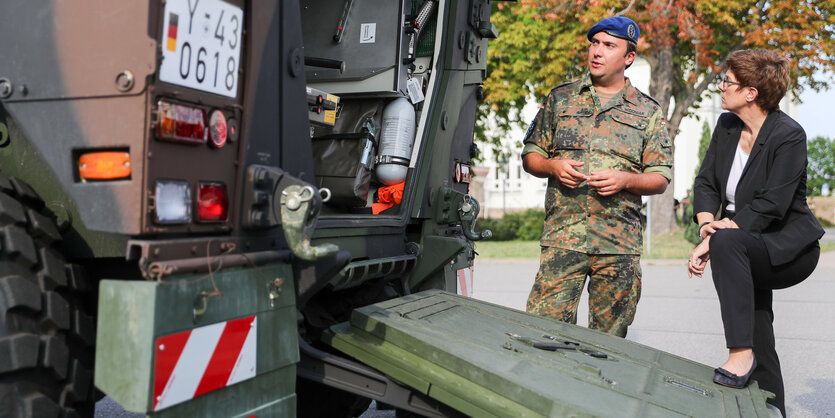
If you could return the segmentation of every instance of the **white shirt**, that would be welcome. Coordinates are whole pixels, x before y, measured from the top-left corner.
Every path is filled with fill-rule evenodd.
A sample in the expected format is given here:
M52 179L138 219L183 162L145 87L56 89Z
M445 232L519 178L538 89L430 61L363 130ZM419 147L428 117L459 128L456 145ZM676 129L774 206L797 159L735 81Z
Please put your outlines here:
M727 211L735 212L735 192L744 168L750 155L743 151L740 144L737 144L736 150L729 176L726 191L726 198L729 202L726 208Z

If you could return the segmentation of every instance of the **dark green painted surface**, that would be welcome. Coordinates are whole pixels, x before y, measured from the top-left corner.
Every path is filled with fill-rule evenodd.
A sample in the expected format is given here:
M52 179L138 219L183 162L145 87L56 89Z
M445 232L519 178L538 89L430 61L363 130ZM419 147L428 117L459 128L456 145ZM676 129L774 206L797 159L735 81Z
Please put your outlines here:
M413 288L417 286L431 274L450 262L454 257L467 247L467 241L462 237L445 237L429 235L425 233L422 239L421 246L422 252L413 271L410 276L409 285Z
M95 378L95 385L127 410L141 412L149 410L152 404L154 350L156 338L215 323L257 314L256 377L206 394L164 410L154 416L249 416L255 409L265 416L295 416L295 384L296 364L299 360L297 316L291 266L282 264L254 268L234 269L212 274L176 276L160 282L104 280L100 285ZM205 312L195 320L193 313L194 302L200 293L213 291L212 280L222 294L220 298L208 296ZM268 284L277 278L284 279L279 296L271 302Z
M712 384L713 371L710 367L617 337L436 290L431 290L355 310L350 322L333 327L327 339L332 346L471 416L638 416L645 417L678 416L730 417L747 416L769 416L763 394L755 383L745 389L731 389ZM529 345L532 341L543 342L576 343L579 350L546 351ZM507 333L516 334L522 338L510 338ZM607 358L593 357L603 352Z

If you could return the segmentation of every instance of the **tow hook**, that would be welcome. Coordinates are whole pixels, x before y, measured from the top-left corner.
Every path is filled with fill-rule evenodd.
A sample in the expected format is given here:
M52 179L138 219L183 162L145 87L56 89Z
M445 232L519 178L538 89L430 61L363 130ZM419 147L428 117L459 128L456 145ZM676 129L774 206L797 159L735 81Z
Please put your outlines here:
M431 198L433 210L433 219L440 224L450 224L460 220L464 235L470 240L477 241L484 239L488 239L492 237L492 233L489 229L478 233L474 230L476 219L480 210L480 206L477 200L470 195L462 193L448 187L440 187L437 191L433 191L433 195Z
M290 249L299 258L310 261L331 255L338 251L338 247L333 244L324 244L316 246L311 246L311 240L315 227L322 202L322 197L312 186L290 185L281 192L281 226Z
M461 203L459 206L459 217L461 221L463 232L466 237L472 241L476 241L484 239L490 239L493 233L489 230L485 230L479 233L474 230L477 216L480 210L480 206L477 200L476 200L469 195L464 195Z

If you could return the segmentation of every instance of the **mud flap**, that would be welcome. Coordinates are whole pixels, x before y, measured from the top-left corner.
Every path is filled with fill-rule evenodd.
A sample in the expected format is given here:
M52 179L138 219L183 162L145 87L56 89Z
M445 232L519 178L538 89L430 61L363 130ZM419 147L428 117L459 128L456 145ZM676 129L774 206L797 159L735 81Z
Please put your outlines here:
M295 385L296 365L299 361L294 282L290 265L282 262L255 267L233 268L215 273L170 276L158 281L102 280L100 290L95 377L95 385L127 410L162 417L202 416L294 416L296 411ZM206 292L214 287L217 294Z

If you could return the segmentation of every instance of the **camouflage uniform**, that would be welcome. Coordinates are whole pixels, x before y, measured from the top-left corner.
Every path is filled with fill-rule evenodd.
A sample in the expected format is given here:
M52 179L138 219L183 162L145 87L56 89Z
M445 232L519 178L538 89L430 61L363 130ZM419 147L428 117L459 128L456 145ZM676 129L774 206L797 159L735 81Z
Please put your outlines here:
M527 311L575 323L577 306L585 281L586 274L590 276L589 327L625 337L627 327L632 321L640 294L640 270L639 259L642 246L641 197L625 190L608 197L601 196L585 182L573 189L564 186L555 178L549 178L545 202L546 213L545 226L541 240L542 252L540 269L527 303ZM526 133L523 154L535 152L548 158L577 160L586 163L577 169L585 174L595 171L610 169L633 173L658 173L670 180L672 162L671 145L660 107L654 100L632 87L628 79L623 89L606 104L601 104L588 75L583 79L561 85L553 89Z

